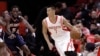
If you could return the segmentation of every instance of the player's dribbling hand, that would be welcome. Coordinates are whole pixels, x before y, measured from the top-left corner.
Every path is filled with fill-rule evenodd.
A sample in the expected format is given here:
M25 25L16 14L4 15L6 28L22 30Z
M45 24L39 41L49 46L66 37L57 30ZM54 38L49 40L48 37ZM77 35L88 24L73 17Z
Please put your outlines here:
M17 37L13 34L12 34L7 38L12 39L16 38Z
M50 43L48 44L49 50L52 50L54 46L52 43Z

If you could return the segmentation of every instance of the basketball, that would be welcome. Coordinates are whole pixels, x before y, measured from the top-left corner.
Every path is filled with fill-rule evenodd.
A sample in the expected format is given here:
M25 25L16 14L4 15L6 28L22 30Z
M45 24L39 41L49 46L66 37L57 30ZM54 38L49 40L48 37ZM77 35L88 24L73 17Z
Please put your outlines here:
M79 39L81 36L81 34L79 33L74 32L76 31L71 31L70 34L71 38L75 39Z

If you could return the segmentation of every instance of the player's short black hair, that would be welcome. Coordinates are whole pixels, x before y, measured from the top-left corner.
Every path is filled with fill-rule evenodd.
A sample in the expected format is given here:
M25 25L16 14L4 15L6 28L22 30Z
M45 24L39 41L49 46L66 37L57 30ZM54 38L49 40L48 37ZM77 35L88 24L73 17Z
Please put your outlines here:
M13 8L18 8L18 9L20 8L16 5L15 5L11 7L11 10L13 10Z
M77 56L77 53L74 51L65 51L65 55L68 56Z
M47 8L51 8L51 9L55 10L55 6L54 5L51 5L47 6Z

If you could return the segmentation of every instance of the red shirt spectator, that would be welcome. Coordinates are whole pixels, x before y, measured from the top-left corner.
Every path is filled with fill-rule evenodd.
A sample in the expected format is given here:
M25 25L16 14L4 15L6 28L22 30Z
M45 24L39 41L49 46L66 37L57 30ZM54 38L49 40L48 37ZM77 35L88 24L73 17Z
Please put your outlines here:
M24 23L22 22L20 22L19 27L19 33L20 35L25 36L26 34L26 27Z

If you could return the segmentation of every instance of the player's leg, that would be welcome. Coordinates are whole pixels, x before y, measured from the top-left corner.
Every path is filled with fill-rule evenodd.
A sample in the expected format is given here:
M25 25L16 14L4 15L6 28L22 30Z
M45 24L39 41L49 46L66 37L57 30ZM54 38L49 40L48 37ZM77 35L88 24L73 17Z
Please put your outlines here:
M24 40L20 35L16 34L16 40L17 42L16 43L18 47L20 47L23 51L24 53L25 51L26 56L30 55L31 53L29 49L24 41Z

